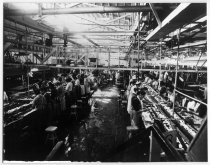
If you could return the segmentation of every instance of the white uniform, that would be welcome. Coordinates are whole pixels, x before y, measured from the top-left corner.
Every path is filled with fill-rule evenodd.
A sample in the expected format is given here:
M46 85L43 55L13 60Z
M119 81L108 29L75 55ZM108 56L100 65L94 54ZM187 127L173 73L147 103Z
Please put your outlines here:
M5 91L4 92L4 101L8 101L8 97Z
M174 102L174 96L175 95L171 94L169 95L168 96L169 100L172 102Z
M190 101L189 103L188 101L187 110L187 111L191 111L189 110L192 109L194 110L196 104L195 101Z
M132 86L129 94L127 107L127 111L130 115L132 111L132 109L131 100L133 96L133 95L135 92L134 93L134 88L136 88L136 85Z
M68 82L65 89L67 92L72 92L73 86L72 82Z
M166 71L163 78L164 83L165 82L166 82L168 75L168 73Z

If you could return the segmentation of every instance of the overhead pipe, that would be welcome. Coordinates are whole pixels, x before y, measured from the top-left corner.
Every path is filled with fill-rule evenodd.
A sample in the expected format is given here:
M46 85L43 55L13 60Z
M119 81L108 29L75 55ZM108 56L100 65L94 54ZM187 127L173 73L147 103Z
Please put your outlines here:
M54 32L54 28L52 28L46 25L37 23L37 22L32 19L28 17L19 17L9 16L11 17L6 17L6 20L8 20L12 22L14 22L23 26L26 26L37 31L44 32L48 34L53 34Z
M15 27L4 23L4 31L6 31L18 34L22 35L26 33L32 35L40 37L42 36L38 34L34 34L34 32L26 32L24 29L18 28Z
M92 7L74 8L69 8L51 9L42 9L41 12L42 15L51 15L68 14L79 14L98 13L116 13L135 12L150 12L152 11L150 7L148 6L133 6L111 7L100 6L98 7ZM28 15L37 15L40 13L39 9L33 9L29 11L26 11L14 9L8 9L10 10L5 10L5 15L9 16ZM161 7L155 7L155 10L163 10L163 8Z
M112 33L116 34L123 33L121 34L126 33L131 33L138 32L142 34L144 34L148 32L146 31L135 31L127 30L129 31L123 30L125 31L121 30L123 31L72 31L68 33L64 33L67 35L79 33L80 34L84 33L87 34L93 34L100 33L98 34L103 33L108 33L112 34Z

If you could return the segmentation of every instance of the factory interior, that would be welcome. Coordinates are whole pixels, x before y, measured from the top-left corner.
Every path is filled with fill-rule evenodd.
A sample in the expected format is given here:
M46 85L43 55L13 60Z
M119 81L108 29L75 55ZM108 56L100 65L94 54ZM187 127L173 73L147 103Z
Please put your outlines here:
M2 162L22 161L27 162L41 161L62 162L200 162L208 162L207 115L207 27L207 3L151 3L139 1L132 3L109 3L69 2L50 2L45 1L41 2L3 2L3 46L3 59L2 122Z

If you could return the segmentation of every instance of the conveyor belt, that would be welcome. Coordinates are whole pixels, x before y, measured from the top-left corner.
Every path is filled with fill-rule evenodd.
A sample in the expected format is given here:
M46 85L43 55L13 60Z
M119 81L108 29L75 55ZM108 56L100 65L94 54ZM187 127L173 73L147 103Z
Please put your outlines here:
M159 100L157 101L154 97L150 95L150 96L146 98L151 101L156 109L154 112L156 113L156 116L158 116L157 113L158 111L163 114L164 117L169 119L174 123L177 128L182 131L182 135L183 133L188 139L190 141L194 138L197 132L197 130L196 130L190 126L191 125L185 123L185 121L181 118L180 117L175 111L173 116L172 110L161 103L161 100ZM154 95L155 93L153 92L155 92L150 86L146 85L145 85L151 93L151 89L153 93ZM156 94L157 95L158 95L157 91ZM168 108L167 110L165 109Z

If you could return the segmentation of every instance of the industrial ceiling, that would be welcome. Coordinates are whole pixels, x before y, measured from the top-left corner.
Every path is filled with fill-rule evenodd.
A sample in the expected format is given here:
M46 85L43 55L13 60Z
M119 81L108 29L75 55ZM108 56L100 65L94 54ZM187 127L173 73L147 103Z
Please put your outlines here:
M119 3L60 3L4 3L4 28L5 34L9 34L13 37L12 33L23 35L26 34L32 38L27 41L32 42L34 38L45 35L49 35L53 37L53 45L63 45L65 38L67 39L67 46L73 50L89 49L93 48L94 50L98 48L102 49L121 52L121 54L128 55L136 51L144 51L147 53L153 53L155 54L161 42L163 49L172 51L175 50L178 44L178 38L180 45L191 44L202 41L204 46L206 43L206 3Z

